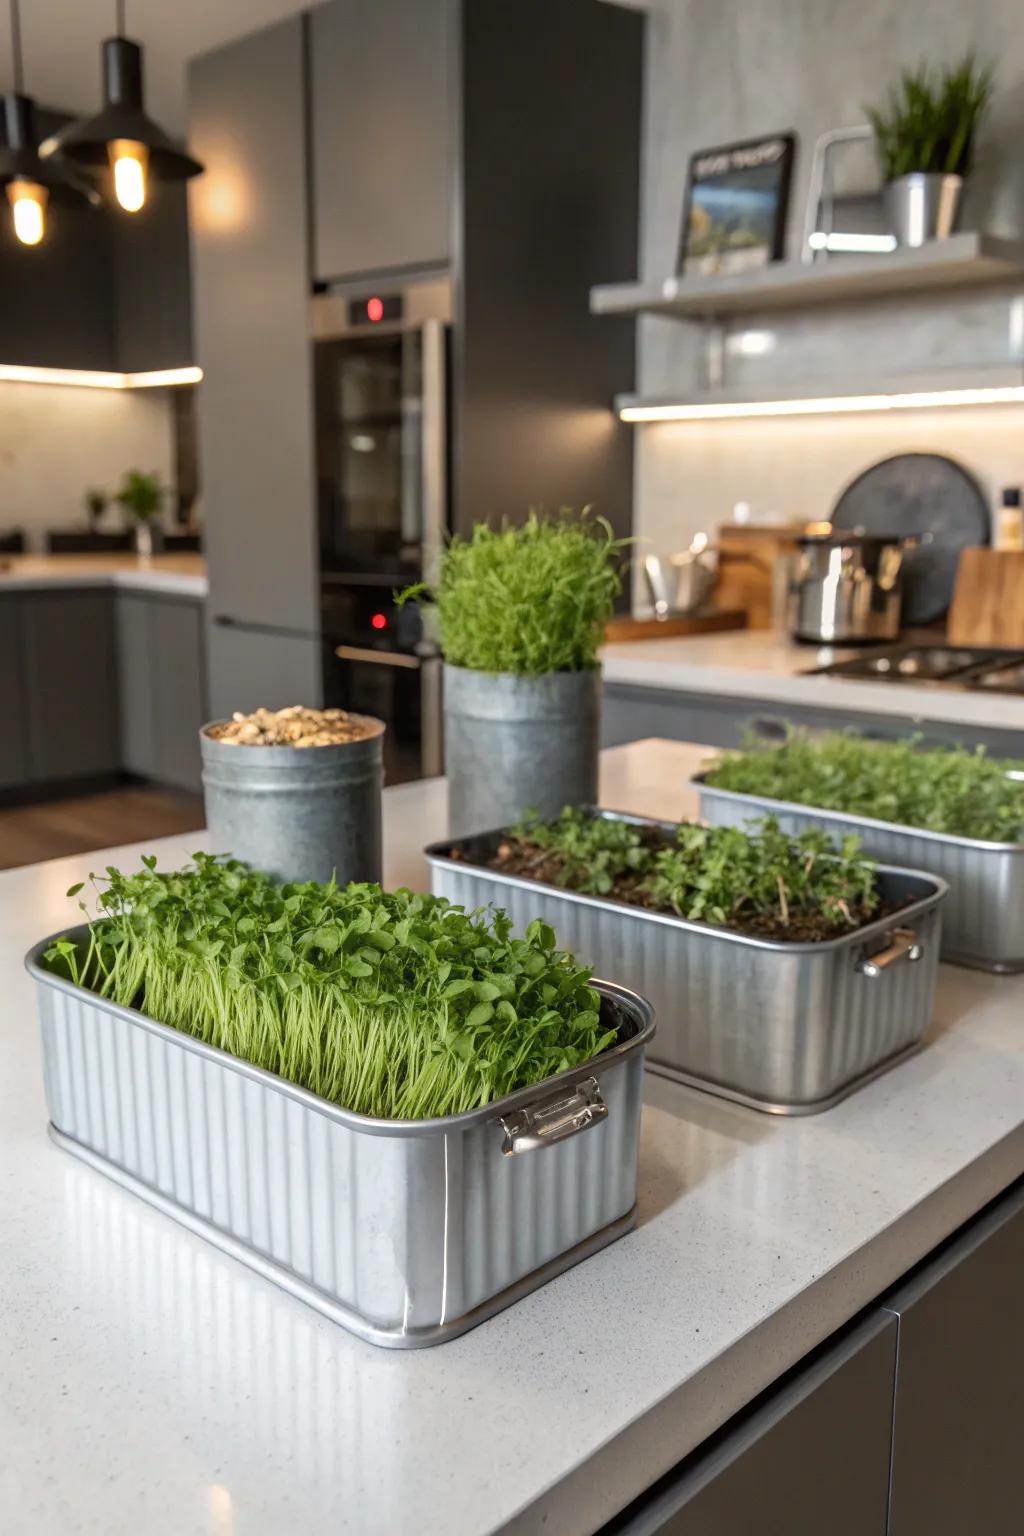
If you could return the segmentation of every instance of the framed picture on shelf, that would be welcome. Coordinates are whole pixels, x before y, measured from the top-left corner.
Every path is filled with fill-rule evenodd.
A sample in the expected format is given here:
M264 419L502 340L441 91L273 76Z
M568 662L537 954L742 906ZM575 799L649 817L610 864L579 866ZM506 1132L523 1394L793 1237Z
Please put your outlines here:
M700 276L743 272L765 265L784 256L786 220L795 143L794 133L784 133L695 153L689 162L677 270L681 276Z

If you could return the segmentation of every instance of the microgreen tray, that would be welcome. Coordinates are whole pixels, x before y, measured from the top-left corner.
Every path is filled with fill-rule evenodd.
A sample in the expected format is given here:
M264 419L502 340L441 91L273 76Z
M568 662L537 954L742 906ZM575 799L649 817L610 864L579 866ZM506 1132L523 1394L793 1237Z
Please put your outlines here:
M617 1030L617 1042L586 1063L470 1112L435 1119L384 1120L354 1113L132 1009L99 997L42 967L49 939L35 946L25 961L38 989L45 1088L53 1139L62 1147L367 1341L400 1349L433 1344L459 1335L629 1230L634 1223L644 1051L655 1029L650 1004L620 987L599 981L602 1023ZM67 935L76 944L87 935L84 926Z
M471 909L492 903L506 909L519 932L537 915L553 927L560 943L651 999L659 1020L657 1045L647 1054L649 1069L768 1112L793 1116L826 1109L919 1046L930 1021L946 884L940 879L899 868L878 866L879 895L888 914L836 939L797 943L746 935L732 930L486 868L508 828L432 845L426 850L434 893ZM595 813L675 835L676 825L610 812Z

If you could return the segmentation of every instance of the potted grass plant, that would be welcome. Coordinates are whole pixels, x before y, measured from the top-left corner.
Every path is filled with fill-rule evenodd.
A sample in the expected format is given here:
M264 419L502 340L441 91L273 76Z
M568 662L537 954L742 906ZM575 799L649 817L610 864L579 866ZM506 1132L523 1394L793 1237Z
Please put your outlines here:
M874 133L885 184L883 197L890 228L899 245L915 247L937 238L948 238L955 226L964 180L970 169L978 130L994 88L992 67L979 65L971 52L957 64L936 71L924 63L903 71L884 106L866 109Z
M126 472L115 499L133 521L137 554L148 558L154 553L157 543L155 522L162 508L165 490L157 474L144 472L134 469Z
M435 591L413 588L402 595L434 603L444 664L445 761L449 787L449 823L452 834L509 824L530 810L552 815L566 804L590 803L596 800L601 678L597 654L621 584L621 542L603 519L565 509L550 519L531 512L524 525L497 528L478 523L468 539L454 538L443 552Z

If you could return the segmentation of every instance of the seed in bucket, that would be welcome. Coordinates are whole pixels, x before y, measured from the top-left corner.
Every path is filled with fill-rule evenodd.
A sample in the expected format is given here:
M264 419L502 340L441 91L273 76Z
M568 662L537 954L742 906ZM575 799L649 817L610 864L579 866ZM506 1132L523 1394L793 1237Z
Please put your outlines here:
M247 746L278 746L309 747L335 745L364 739L373 733L373 724L337 708L319 709L296 705L273 711L262 707L250 714L235 712L231 720L210 728L209 736L227 744Z

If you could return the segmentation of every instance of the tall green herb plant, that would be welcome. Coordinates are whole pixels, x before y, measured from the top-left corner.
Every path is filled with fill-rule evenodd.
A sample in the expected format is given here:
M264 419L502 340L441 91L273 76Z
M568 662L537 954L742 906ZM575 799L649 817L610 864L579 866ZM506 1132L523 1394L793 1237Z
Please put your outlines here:
M436 602L442 652L449 664L477 671L529 675L593 668L621 586L621 554L625 541L617 540L604 519L565 509L551 519L531 512L523 526L475 526L469 539L454 537L442 555L437 590L431 595L422 586L409 589L402 597Z
M887 182L911 173L935 173L965 175L969 169L976 136L993 91L993 67L979 66L973 53L969 53L957 64L937 71L922 62L914 69L905 69L884 106L865 109L874 132L882 171Z
M378 885L277 885L239 863L197 854L192 865L177 873L158 872L152 857L132 876L110 867L96 891L99 912L82 950L68 937L48 948L45 964L105 998L139 1008L153 1018L357 1112L382 1118L411 1119L455 1114L487 1103L592 1058L615 1038L602 1024L589 970L555 947L553 930L537 921L523 938L513 938L509 919L499 911L469 914L441 899L402 890L386 894Z

